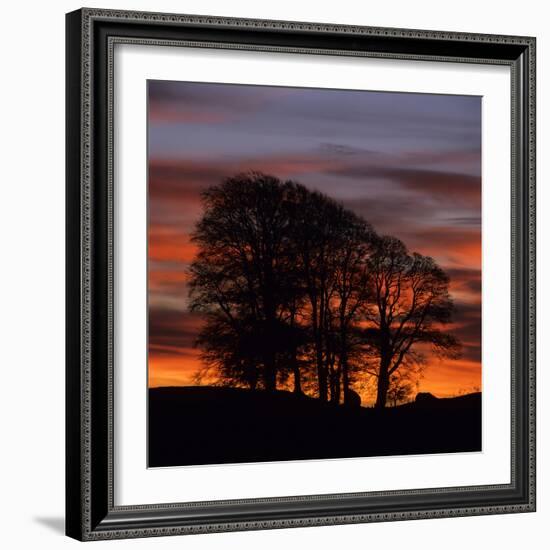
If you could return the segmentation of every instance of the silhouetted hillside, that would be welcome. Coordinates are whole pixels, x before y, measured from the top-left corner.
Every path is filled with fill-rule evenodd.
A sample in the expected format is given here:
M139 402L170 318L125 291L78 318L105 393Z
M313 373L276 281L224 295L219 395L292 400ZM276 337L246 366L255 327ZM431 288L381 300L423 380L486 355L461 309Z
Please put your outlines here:
M210 387L169 387L149 389L149 467L204 464L396 455L475 451L481 451L481 393L471 394L454 398L425 400L379 411L365 408L349 408L323 403L319 400L282 391L271 393L232 388Z

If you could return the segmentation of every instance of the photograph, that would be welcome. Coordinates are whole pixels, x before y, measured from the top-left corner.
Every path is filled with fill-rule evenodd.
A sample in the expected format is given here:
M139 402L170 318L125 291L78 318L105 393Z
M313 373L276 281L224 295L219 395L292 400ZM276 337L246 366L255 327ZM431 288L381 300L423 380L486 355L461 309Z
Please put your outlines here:
M482 452L482 290L481 285L482 97L476 96L155 80L147 80L147 136L148 468L198 465Z
M306 11L263 10L257 3L234 14L186 13L76 7L66 14L65 115L62 121L65 138L65 305L65 534L79 542L207 534L206 541L237 531L311 532L326 547L341 543L341 534L325 539L336 525L364 524L365 537L380 546L394 539L395 528L405 528L396 545L425 540L425 519L453 519L432 524L433 541L453 540L460 549L473 539L517 548L535 524L521 516L537 510L536 304L537 48L542 22L515 12L508 25L481 6L455 11L451 28L437 9L392 8L384 18L338 6L311 23ZM474 537L462 526L470 520L479 525ZM486 520L495 523L488 537L481 536ZM509 530L519 521L532 527ZM57 92L48 104L61 104ZM60 225L63 216L48 216Z

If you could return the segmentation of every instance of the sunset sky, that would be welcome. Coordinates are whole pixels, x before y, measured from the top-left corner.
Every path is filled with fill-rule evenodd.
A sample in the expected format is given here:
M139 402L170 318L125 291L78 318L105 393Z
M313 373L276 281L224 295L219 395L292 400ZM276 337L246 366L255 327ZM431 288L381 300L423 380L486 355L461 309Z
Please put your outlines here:
M481 97L192 83L164 81L148 81L149 216L149 386L192 384L191 377L201 365L194 343L202 318L187 311L186 271L196 252L188 237L201 213L200 192L227 176L254 169L285 179L294 179L333 198L371 222L379 234L397 235L410 249L435 258L451 277L451 293L457 308L452 330L463 343L463 357L458 360L430 360L419 390L430 391L439 396L452 395L481 386Z

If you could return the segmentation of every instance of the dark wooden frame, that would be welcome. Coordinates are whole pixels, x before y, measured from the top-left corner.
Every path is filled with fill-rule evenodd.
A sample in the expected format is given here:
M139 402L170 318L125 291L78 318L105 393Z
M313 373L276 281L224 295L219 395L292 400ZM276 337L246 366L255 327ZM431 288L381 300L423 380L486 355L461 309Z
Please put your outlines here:
M273 528L535 511L535 38L503 36L195 16L84 9L67 14L67 249L66 470L66 533L80 540L89 540L237 530ZM512 402L511 415L512 443L511 484L499 485L273 498L202 503L149 504L115 507L113 498L112 283L113 246L112 223L112 85L114 44L127 42L273 51L483 63L509 65L512 73L512 167L512 289Z

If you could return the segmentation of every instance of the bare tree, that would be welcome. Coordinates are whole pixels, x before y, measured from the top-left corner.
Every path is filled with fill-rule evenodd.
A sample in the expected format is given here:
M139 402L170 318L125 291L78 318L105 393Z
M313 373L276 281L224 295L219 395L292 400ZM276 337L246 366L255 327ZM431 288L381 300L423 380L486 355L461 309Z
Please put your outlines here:
M364 315L370 326L364 332L371 356L370 373L377 377L377 394L375 407L382 408L386 405L391 376L398 371L407 369L426 361L422 351L428 349L442 357L459 357L460 346L455 337L442 329L451 319L454 307L449 292L449 278L433 259L416 253L409 254L404 244L396 238L386 236L379 239L376 249L369 260L371 297Z
M335 269L335 305L337 325L336 333L338 350L338 363L336 375L337 386L332 390L332 401L338 403L340 399L340 378L342 383L343 396L344 404L350 400L352 377L350 363L350 358L353 354L358 341L356 337L356 327L360 312L366 306L369 295L369 278L370 274L369 259L372 253L376 235L370 224L354 215L348 215L340 237L339 249L336 256Z
M204 213L192 236L192 241L198 245L199 251L190 268L190 285L191 309L206 312L207 322L199 340L207 359L217 362L226 377L240 379L249 367L260 372L255 376L247 375L250 386L255 388L259 381L266 390L275 391L279 356L287 350L286 340L290 330L284 319L288 314L288 303L297 299L292 268L293 261L289 237L289 220L286 197L293 192L294 185L260 173L247 173L226 179L222 184L210 188L203 193Z
M394 407L401 403L405 402L413 396L414 392L418 385L418 381L420 374L411 370L402 370L396 372L390 376L387 398Z
M349 372L347 355L350 342L350 328L357 316L359 310L367 296L367 266L368 252L375 232L368 223L321 193L310 191L300 185L296 190L295 210L292 219L296 251L296 268L304 285L307 301L303 308L303 316L311 332L317 376L319 398L324 401L340 402L342 389L345 397L350 388Z

